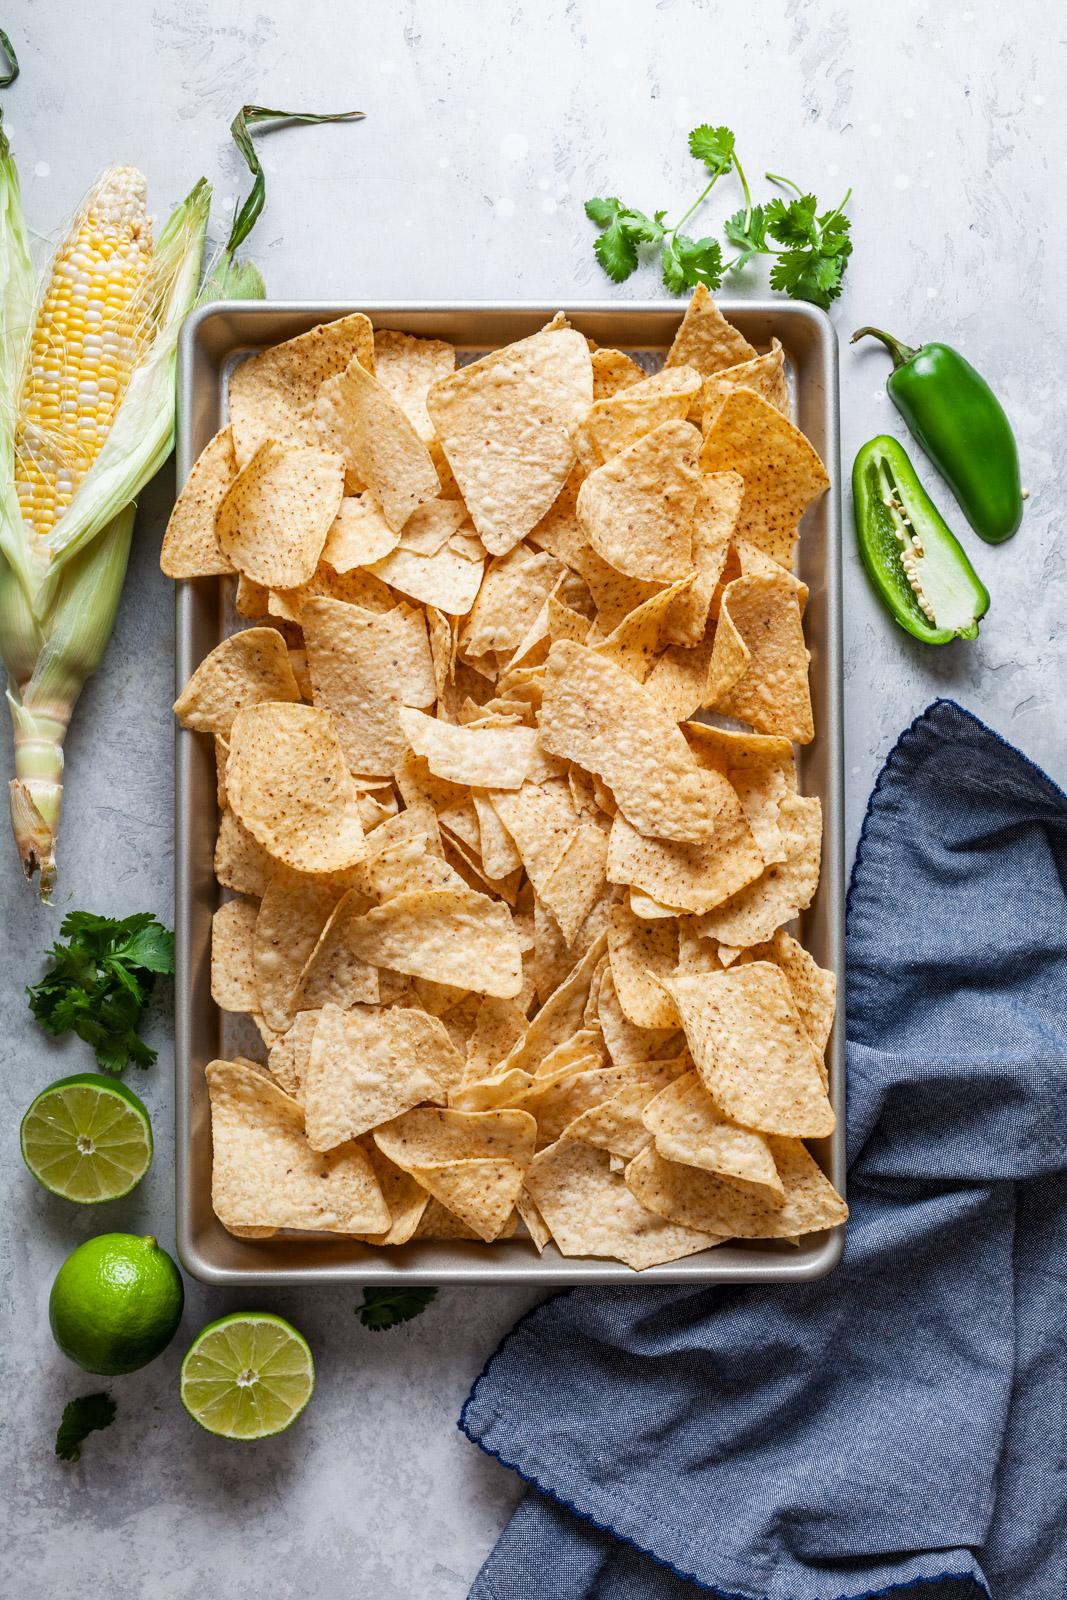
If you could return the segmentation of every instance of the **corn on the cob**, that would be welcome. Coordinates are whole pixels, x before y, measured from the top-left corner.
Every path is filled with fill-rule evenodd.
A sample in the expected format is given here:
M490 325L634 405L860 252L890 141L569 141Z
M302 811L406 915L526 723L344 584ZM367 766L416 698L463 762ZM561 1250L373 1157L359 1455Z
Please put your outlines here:
M55 880L55 848L62 796L63 740L79 690L103 657L121 592L139 489L164 462L173 438L175 349L180 324L195 301L211 190L202 180L170 219L153 254L144 180L132 167L112 168L91 192L59 254L36 319L32 313L32 272L17 175L0 125L0 410L0 648L8 673L7 697L14 726L16 775L9 788L12 824L25 875L40 871L40 894L47 899Z
M38 537L48 534L67 506L102 446L149 331L149 292L152 252L151 221L145 209L146 185L141 173L129 166L111 168L91 191L58 256L34 328L20 403L16 437L17 492L23 516Z

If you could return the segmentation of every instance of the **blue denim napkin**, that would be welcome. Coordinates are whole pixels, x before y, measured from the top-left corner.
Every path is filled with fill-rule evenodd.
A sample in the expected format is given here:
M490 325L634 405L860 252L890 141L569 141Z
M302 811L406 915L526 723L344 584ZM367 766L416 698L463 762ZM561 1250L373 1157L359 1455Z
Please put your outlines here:
M849 1221L842 1264L824 1280L792 1286L575 1290L538 1307L511 1332L476 1383L459 1426L532 1485L471 1589L473 1600L696 1600L700 1593L785 1600L836 1600L909 1589L920 1600L1064 1600L1067 1577L1067 797L1027 759L954 703L939 700L900 737L872 796L850 888L848 923Z

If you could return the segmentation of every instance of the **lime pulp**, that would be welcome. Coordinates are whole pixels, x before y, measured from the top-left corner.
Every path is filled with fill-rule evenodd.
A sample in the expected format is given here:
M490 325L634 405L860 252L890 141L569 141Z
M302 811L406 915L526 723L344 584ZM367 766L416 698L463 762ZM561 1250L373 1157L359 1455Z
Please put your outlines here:
M133 1189L150 1167L152 1159L152 1135L148 1114L141 1100L122 1084L98 1074L81 1074L56 1081L37 1096L25 1114L20 1129L23 1159L32 1174L44 1187L63 1198L91 1204L122 1197Z
M225 1438L251 1440L283 1432L305 1407L314 1387L314 1369L310 1348L302 1336L285 1320L271 1313L239 1312L222 1318L205 1327L191 1345L183 1361L180 1376L180 1395L187 1412L207 1431Z

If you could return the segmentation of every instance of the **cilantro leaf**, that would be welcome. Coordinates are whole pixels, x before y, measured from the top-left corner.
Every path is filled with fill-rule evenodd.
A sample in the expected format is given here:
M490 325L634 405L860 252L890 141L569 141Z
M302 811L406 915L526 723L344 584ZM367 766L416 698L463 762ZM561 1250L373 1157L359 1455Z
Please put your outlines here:
M590 199L585 205L586 214L605 230L594 242L594 252L602 267L615 282L623 281L638 267L638 245L658 242L664 237L663 212L658 212L653 219L638 210L626 207L615 197Z
M362 1324L373 1331L384 1331L416 1317L430 1304L438 1292L436 1288L421 1288L409 1287L392 1289L386 1288L365 1288L362 1306L356 1308Z
M768 232L773 239L787 246L797 247L817 243L818 231L815 217L817 201L813 195L805 195L791 202L775 199L768 203L765 211Z
M826 309L841 292L841 281L847 259L847 252L824 257L818 250L796 249L778 254L771 272L771 287Z
M66 946L56 943L50 952L53 965L42 980L27 990L31 1012L46 1030L56 1036L71 1030L93 1047L98 1065L104 1072L121 1073L131 1060L139 1067L148 1068L157 1055L136 1033L143 1008L152 992L157 974L174 971L174 936L146 912L118 920L75 911L64 919L59 933L70 941Z
M720 287L723 272L721 247L716 239L706 238L695 241L684 235L677 234L669 245L664 243L662 255L664 284L675 294L681 294L686 286L694 287L701 282L711 290Z
M743 209L734 214L724 225L724 231L728 241L740 250L741 254L733 264L736 268L743 268L755 255L768 253L770 248L767 243L765 213L762 205L754 205L749 212Z
M723 126L715 127L705 124L691 131L688 142L690 153L698 159L703 161L710 170L726 173L731 170L734 155L735 137L732 131Z
M75 1462L81 1457L80 1445L91 1431L106 1429L115 1419L117 1408L116 1403L109 1394L101 1392L84 1396L71 1401L65 1406L56 1439L55 1453L60 1459Z

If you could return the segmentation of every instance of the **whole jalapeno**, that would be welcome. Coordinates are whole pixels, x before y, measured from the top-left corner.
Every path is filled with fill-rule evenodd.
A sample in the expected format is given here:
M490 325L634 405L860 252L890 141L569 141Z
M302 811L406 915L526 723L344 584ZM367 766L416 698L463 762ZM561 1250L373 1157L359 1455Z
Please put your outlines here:
M978 622L990 606L989 596L961 547L921 485L903 447L891 436L879 436L865 444L856 455L852 476L855 524L861 556L877 591L897 622L915 637L929 644L945 644L958 637L972 639L978 636Z
M1000 543L1011 537L1020 526L1023 504L1017 447L1011 426L1000 402L980 374L954 349L940 342L910 348L878 328L864 326L853 335L851 343L869 334L881 340L892 354L894 365L885 387L921 447L946 480L972 528L988 543Z

